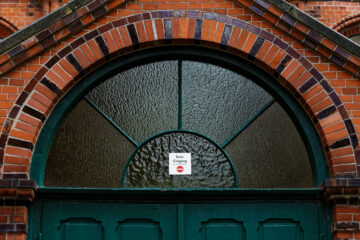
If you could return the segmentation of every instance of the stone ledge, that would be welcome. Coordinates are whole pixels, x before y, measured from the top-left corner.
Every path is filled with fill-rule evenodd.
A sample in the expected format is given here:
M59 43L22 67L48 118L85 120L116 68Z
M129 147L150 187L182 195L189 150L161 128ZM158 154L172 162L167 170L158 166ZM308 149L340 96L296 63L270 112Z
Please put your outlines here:
M0 232L15 233L13 232L20 233L26 233L27 231L26 224L20 223L8 223L4 224L0 224Z
M360 232L360 229L359 222L345 221L339 222L339 221L332 224L332 231L335 232Z
M334 179L326 179L321 186L323 190L323 197L326 202L332 206L340 204L343 205L360 205L360 178L336 178Z
M360 178L359 178L352 176L342 176L344 177L340 177L329 179L325 179L321 186L322 187L324 188L329 187L360 187Z
M37 186L34 180L17 179L13 179L5 180L1 179L0 182L0 201L5 205L12 205L13 203L20 202L31 202L34 200L35 196L35 192L37 188ZM0 232L1 230L1 225L0 227Z

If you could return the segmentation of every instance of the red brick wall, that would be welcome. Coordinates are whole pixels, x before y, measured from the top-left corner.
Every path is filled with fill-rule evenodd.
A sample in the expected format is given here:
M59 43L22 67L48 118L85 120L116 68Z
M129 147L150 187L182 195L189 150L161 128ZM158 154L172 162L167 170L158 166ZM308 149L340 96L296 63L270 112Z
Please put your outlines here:
M16 23L19 28L22 28L30 24L36 20L43 16L42 9L42 7L39 1L33 0L29 1L17 0L0 0L0 16L5 16L7 17Z
M0 124L2 131L8 137L35 144L42 124L39 119L23 112L12 119L8 116L11 109L14 113L14 105L20 94L24 94L24 88L36 83L31 90L27 90L25 95L30 94L29 100L22 105L28 105L47 117L59 97L43 84L39 83L37 77L41 68L47 69L46 76L60 88L65 88L78 74L77 70L65 59L59 61L59 64L49 64L49 60L79 37L83 36L96 28L101 32L100 27L123 17L155 10L199 10L219 13L244 20L279 38L305 58L324 76L325 80L335 91L353 122L356 132L360 134L360 80L345 69L340 67L326 57L335 47L329 42L323 40L324 45L317 48L319 52L312 50L303 43L304 34L308 33L308 28L299 24L298 29L276 23L282 14L277 8L272 8L261 18L245 7L238 5L233 1L205 0L170 1L154 0L138 0L138 3L130 2L93 22L95 15L82 15L81 22L85 25L90 24L81 31L71 36L71 29L66 27L51 34L57 42L50 48L42 52L42 45L37 44L36 38L40 42L41 36L33 37L22 45L26 54L25 59L16 58L12 60L23 62L12 66L6 65L8 55L0 54L0 71L7 72L0 79ZM332 176L345 175L359 176L354 154L354 149L350 144L339 148L330 149L327 155L329 169ZM2 176L14 174L29 174L32 151L18 146L8 145L5 150L4 163L1 169ZM348 131L340 112L336 112L330 116L319 121L316 125L324 144L331 145L341 139L348 137ZM325 92L318 82L298 98L307 110L311 118L333 104L331 97ZM303 85L312 75L301 66L296 59L284 65L284 70L278 80L300 95L300 89ZM269 41L264 43L258 52L256 64L266 70L271 74L284 58L287 53L279 48L274 42ZM70 50L83 68L96 68L103 57L97 43L93 39L81 47ZM229 51L246 57L258 37L255 33L238 29L233 31L229 41ZM120 27L107 33L105 28L102 38L107 44L109 51L122 53L120 49L126 46L131 46L130 38L125 27ZM334 208L334 221L358 222L359 207L344 204ZM179 39L185 40L194 37L194 22L187 18L174 18L173 28ZM204 40L211 41L218 44L221 39L225 24L214 21L205 20L203 26L207 34ZM0 212L0 223L18 224L18 221L26 221L26 212L20 214L15 207L4 207ZM141 21L136 25L140 41L151 42L152 22L148 21ZM358 232L354 231L335 231L335 239L360 239ZM24 239L24 233L9 233L0 235L0 239L16 239ZM340 2L321 2L322 10L330 11L330 3L334 3L333 7ZM119 1L111 1L105 6L110 9L119 4ZM162 30L162 20L156 20L154 24L158 30ZM242 4L249 7L252 2L243 0ZM333 20L328 19L327 25L331 25ZM307 2L308 6L319 2ZM318 18L326 15L323 11ZM165 33L158 31L159 36ZM339 13L340 20L343 13ZM112 39L121 39L116 42ZM159 41L154 45L163 43ZM7 119L11 121L4 124ZM298 2L299 7L303 2Z
M0 0L0 17L5 17L13 22L20 29L32 23L62 5L68 2L68 0L57 0L53 1L53 0L49 1L41 0Z
M27 220L27 213L28 211L26 207L20 207L22 206L17 207L13 206L2 206L4 207L0 207L0 223L3 224L7 224L8 227L18 226L20 225L24 226L26 224ZM10 239L23 240L27 239L25 233L16 233L10 234L0 233L0 240L8 240ZM7 239L6 237L7 234Z
M359 14L360 8L359 2L343 1L297 1L289 0L289 2L300 9L321 22L330 27L334 26L342 19L350 15Z
M343 223L359 224L360 220L360 208L359 206L339 205L335 207L334 206L333 217L334 221L340 222L340 224ZM334 235L335 239L360 239L360 232L358 231L358 227L352 226L353 227L355 231L351 232L352 231L346 231L340 230L336 231Z

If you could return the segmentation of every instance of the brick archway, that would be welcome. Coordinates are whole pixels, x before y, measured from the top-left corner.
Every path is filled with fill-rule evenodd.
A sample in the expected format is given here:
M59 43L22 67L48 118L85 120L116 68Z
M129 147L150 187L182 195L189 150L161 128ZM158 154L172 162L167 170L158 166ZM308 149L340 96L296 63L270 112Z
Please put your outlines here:
M3 16L0 16L0 38L5 38L18 30L18 27L9 19Z
M61 50L42 67L24 89L13 106L5 122L0 139L0 145L3 162L3 176L13 171L28 176L32 153L43 124L58 101L78 80L98 67L120 55L154 46L183 44L204 46L229 52L243 57L264 69L288 88L303 106L319 131L328 159L328 163L331 175L357 175L355 155L359 155L357 151L358 139L352 122L341 100L320 72L303 56L285 42L266 31L246 22L233 18L213 13L194 11L155 11L131 16L113 21L84 34L70 43ZM19 165L12 165L18 161Z
M350 36L356 35L360 33L360 13L357 13L346 17L342 19L333 26L333 29L339 32L345 36L348 37L352 37Z

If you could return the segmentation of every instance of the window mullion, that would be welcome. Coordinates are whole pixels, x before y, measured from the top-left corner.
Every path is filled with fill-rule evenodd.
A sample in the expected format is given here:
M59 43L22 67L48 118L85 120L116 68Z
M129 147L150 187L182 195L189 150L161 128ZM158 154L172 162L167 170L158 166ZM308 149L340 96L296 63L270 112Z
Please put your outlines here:
M259 111L248 121L233 135L226 141L225 142L221 147L224 148L229 144L249 126L263 113L277 100L273 99Z
M133 139L122 129L113 121L112 121L110 117L103 112L99 107L86 96L84 96L84 99L97 111L107 120L124 136L135 146L137 147L140 145Z

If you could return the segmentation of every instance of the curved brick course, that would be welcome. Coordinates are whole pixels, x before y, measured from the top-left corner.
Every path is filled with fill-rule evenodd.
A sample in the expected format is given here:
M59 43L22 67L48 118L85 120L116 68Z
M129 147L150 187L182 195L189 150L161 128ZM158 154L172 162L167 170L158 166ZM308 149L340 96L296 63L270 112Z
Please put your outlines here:
M333 29L339 32L341 32L346 28L351 25L359 22L360 18L360 13L356 13L351 15L350 15L343 18L331 27L333 28Z
M339 32L344 35L344 36L349 37L356 35L360 33L360 13L357 13L346 17L342 19L337 23L333 26L333 29Z
M0 38L5 38L18 30L18 28L15 23L14 23L8 18L4 16L0 16Z
M0 16L0 20L1 24L5 25L11 32L16 32L19 28L19 26L13 21L9 18L5 16Z

